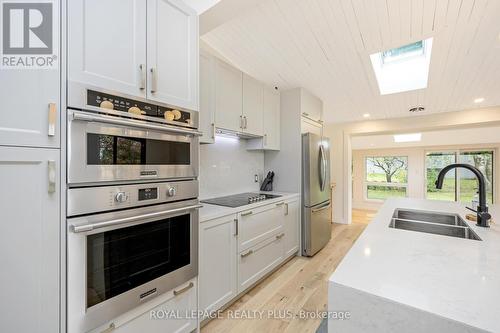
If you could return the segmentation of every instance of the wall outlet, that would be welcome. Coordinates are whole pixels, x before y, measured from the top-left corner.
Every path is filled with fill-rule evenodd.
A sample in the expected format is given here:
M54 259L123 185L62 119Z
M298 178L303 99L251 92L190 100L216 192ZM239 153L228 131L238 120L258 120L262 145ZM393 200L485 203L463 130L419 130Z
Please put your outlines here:
M254 176L254 181L255 183L259 183L259 176L260 175L256 174Z

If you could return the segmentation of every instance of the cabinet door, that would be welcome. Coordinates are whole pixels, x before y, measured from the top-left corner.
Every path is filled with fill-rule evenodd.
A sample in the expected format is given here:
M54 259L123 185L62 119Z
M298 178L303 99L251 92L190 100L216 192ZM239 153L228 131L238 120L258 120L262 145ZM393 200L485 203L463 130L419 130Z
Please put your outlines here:
M242 72L221 61L217 60L216 63L216 127L233 131L241 131L242 109Z
M240 293L247 289L264 276L271 271L284 260L284 253L283 248L284 242L283 233L269 238L249 249L239 253L238 274L238 292Z
M0 300L0 332L59 332L60 268L60 193L59 172L60 150L51 149L0 147L0 215L0 266L2 270L0 281L2 293ZM49 182L49 175L53 178Z
M72 90L79 91L81 87L89 86L100 89L127 94L132 96L145 97L146 61L146 0L70 0L68 4L68 51L69 105L73 103L72 99L78 97L73 95Z
M282 207L285 202L279 202L281 203L272 204L259 207L249 210L241 212L239 218L240 222L239 224L238 251L240 252L249 248L270 237L279 233L283 232L283 219Z
M243 104L242 108L243 108L244 127L243 132L255 135L262 136L263 134L263 122L264 100L264 87L260 82L245 74L243 74Z
M200 124L199 129L203 132L203 136L200 139L200 143L215 143L215 66L215 59L211 56L202 52L200 54L200 105L199 118Z
M284 231L285 235L284 239L285 253L285 257L289 257L297 252L299 248L299 233L300 213L299 200L285 202L284 209Z
M147 4L147 43L148 83L148 99L191 110L198 110L198 65L199 61L198 38L198 14L180 0L149 0Z
M56 148L60 146L60 115L61 111L60 98L61 83L60 62L59 60L57 68L47 69L0 69L0 99L1 103L0 114L0 145L43 147ZM53 43L54 49L60 60L57 44L59 39L60 23L60 15L54 15Z
M274 89L269 88L264 90L264 110L263 115L264 125L264 129L263 148L269 150L280 150L280 96L279 92Z
M237 232L237 222L235 214L225 217L201 223L200 228L199 259L200 310L213 311L217 310L234 298L237 294L237 248L236 244Z

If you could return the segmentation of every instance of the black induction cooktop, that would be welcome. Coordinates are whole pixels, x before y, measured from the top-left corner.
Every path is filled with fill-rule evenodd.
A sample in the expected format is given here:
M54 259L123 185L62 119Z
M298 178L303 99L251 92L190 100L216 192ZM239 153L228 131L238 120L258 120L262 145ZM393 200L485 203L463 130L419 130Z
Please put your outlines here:
M204 203L222 206L234 208L250 204L267 200L280 197L280 195L274 195L258 193L242 193L238 194L216 198L204 200L200 202Z

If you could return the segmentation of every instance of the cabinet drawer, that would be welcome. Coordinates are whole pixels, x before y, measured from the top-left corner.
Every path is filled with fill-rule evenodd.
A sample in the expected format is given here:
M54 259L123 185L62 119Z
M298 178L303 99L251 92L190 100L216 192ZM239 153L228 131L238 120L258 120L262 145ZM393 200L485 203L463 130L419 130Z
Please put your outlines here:
M284 258L284 233L280 233L247 250L243 251L239 253L239 267L238 292L240 293L249 287L282 262Z
M239 215L239 229L238 248L239 252L243 251L278 233L282 232L283 228L283 202L279 202L279 203L258 207L254 209L241 212Z
M194 331L197 327L197 321L191 313L197 311L197 285L196 278L181 285L177 288L166 294L159 297L159 299L153 300L117 318L111 323L92 331L92 333L110 332L111 333L135 333L139 332L158 333L188 333ZM172 318L174 314L180 317ZM114 330L109 326L114 325Z

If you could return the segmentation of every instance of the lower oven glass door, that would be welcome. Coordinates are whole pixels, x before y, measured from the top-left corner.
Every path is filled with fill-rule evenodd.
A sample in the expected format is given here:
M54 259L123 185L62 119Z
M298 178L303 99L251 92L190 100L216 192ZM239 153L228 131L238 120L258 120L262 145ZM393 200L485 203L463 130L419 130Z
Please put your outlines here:
M79 329L86 332L102 325L133 309L143 303L175 288L197 276L198 272L198 210L200 206L197 199L73 218L68 219L68 317L70 322L78 324Z
M191 228L190 221L191 217L189 213L174 217L160 219L156 221L128 227L116 229L89 235L87 237L87 307L91 307L106 300L114 297L176 270L190 263Z

